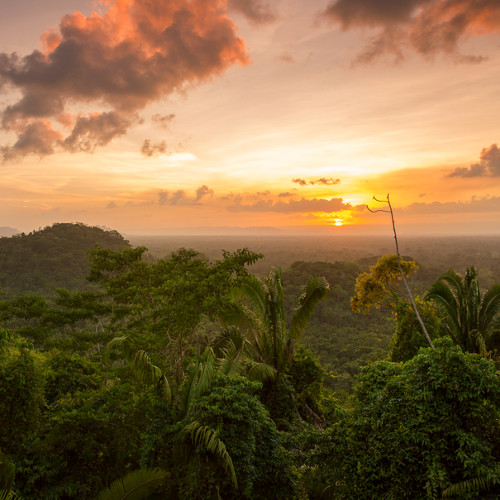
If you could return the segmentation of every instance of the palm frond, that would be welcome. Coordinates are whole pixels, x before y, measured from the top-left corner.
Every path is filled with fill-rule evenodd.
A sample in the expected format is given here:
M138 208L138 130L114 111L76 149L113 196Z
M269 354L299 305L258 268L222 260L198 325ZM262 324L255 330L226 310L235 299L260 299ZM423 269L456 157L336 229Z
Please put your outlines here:
M313 277L308 282L304 288L302 295L298 298L297 306L294 311L290 331L290 337L295 340L297 340L301 338L314 311L318 303L328 296L330 288L328 281L323 277Z
M157 388L160 393L162 394L167 403L172 404L172 394L170 386L168 380L164 374L163 373L157 384Z
M219 439L216 431L212 428L208 426L202 426L199 422L195 421L186 426L183 430L184 437L191 441L195 448L200 451L210 453L216 457L221 463L224 469L231 479L236 490L238 487L237 479L232 460L223 441Z
M15 500L19 498L15 492L11 490L0 490L0 500Z
M138 500L146 498L167 478L168 472L158 469L145 469L130 472L123 477L115 481L108 487L102 490L98 495L97 500Z
M266 302L267 290L263 282L258 278L253 275L248 275L243 282L240 288L236 289L234 292L234 298L246 298L250 300L253 305L258 311L261 316L264 316L266 308Z
M242 343L238 349L232 340L230 340L227 346L221 350L223 357L219 361L219 366L218 370L221 374L226 375L235 375L240 374L241 370L241 365L240 361L242 353L243 347Z
M129 361L133 355L132 346L130 340L127 336L120 336L114 338L107 343L104 355L109 357L111 353L117 351L123 355Z
M500 312L500 284L495 284L485 293L483 297L481 302L479 322L479 330L485 333L493 322Z
M452 485L445 489L442 493L442 497L452 497L469 493L478 493L486 491L490 489L494 485L499 482L495 479L484 477L478 477L459 482Z
M275 379L277 374L277 370L272 366L266 363L256 363L247 371L247 378L252 381L266 382L266 381Z
M141 382L151 385L158 384L163 374L160 368L153 364L152 363L147 353L143 350L139 350L130 358L130 364L136 378Z
M212 349L208 347L203 354L202 358L197 365L193 366L189 372L183 386L183 414L185 414L191 403L193 401L200 396L205 393L209 386L213 377L216 372L217 364L215 355Z

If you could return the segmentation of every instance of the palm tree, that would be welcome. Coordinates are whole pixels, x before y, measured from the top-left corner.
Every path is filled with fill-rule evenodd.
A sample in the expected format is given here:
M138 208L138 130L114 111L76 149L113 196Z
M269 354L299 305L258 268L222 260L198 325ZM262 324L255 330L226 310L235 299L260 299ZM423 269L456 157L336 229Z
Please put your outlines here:
M127 355L131 367L136 377L139 381L151 386L155 386L159 393L172 408L174 417L177 423L181 422L187 415L191 406L197 399L206 394L215 375L231 373L233 365L224 360L218 360L211 348L207 348L200 358L198 362L191 367L182 383L179 387L174 386L175 391L172 391L171 386L166 376L159 367L153 364L145 351L141 350ZM184 426L180 432L179 449L186 443L188 451L184 457L188 462L193 452L201 453L213 456L221 465L230 479L235 489L239 488L232 460L223 441L219 438L216 430L208 426L204 426L195 421Z
M486 293L481 294L478 281L476 268L472 267L466 269L465 278L450 270L439 277L426 294L426 300L434 300L444 313L445 325L448 333L461 348L467 351L486 355L494 329L495 320L500 310L500 284L493 285Z
M251 378L260 378L279 377L291 363L295 350L295 343L300 340L319 301L327 297L329 290L329 285L325 278L314 277L310 279L304 288L302 293L293 312L290 328L287 328L283 303L284 292L281 268L277 268L272 270L268 276L260 279L252 275L248 275L236 294L238 298L247 302L240 302L240 307L224 318L226 322L239 325L244 334L245 340L243 347L247 356L253 363L251 368L247 375Z

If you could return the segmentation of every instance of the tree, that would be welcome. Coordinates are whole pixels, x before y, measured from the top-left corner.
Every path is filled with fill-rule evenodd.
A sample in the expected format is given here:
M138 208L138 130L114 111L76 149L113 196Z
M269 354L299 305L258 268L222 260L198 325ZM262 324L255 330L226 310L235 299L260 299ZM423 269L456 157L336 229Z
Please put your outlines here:
M393 336L391 340L390 351L390 360L395 362L406 361L417 355L420 348L428 346L428 342L421 330L421 329L412 306L406 302L399 301L395 306L396 328ZM441 321L435 306L430 302L426 302L416 296L415 300L418 306L422 318L426 325L427 330L431 338L435 339L441 336Z
M212 349L207 348L203 354L191 367L184 379L178 384L174 381L170 381L160 368L153 364L147 354L143 350L128 354L130 365L138 380L156 389L156 394L160 399L160 404L156 405L162 421L159 432L157 425L153 425L154 431L149 433L144 460L149 467L160 465L164 468L173 472L174 491L179 487L177 483L182 482L182 471L193 460L198 463L197 459L200 454L212 456L222 467L232 482L234 489L239 488L232 460L224 442L220 439L217 431L208 425L204 425L187 417L196 401L208 392L217 373L224 373L227 365L217 360ZM179 493L173 493L176 499Z
M389 194L387 194L386 200L379 200L374 195L373 199L380 203L386 203L388 207L388 210L371 210L367 205L367 209L371 212L385 212L390 214L395 242L397 261L397 265L409 299L418 322L431 348L434 348L433 342L421 317L415 300L412 292L407 282L401 261L401 257L400 253L395 221L393 209L390 200Z
M445 327L447 332L456 343L467 351L486 355L491 345L500 307L500 284L493 285L486 293L481 294L476 268L467 268L463 278L452 270L442 274L427 292L425 298L434 301L443 313Z
M168 368L175 370L177 385L182 382L184 370L184 361L188 352L189 341L203 318L216 319L231 303L230 290L239 285L248 274L246 267L262 256L243 248L234 252L223 252L223 258L212 264L200 258L195 251L182 249L172 254L169 259L160 259L152 263L145 262L143 258L146 248L139 247L118 252L102 249L94 250L91 254L91 271L89 279L101 285L106 293L106 299L111 311L111 326L116 331L126 331L128 337L136 342L138 348L147 348L151 355L160 350L163 358L169 358Z
M283 303L284 292L281 268L272 270L267 277L260 279L254 276L248 276L235 294L242 300L247 299L248 305L240 301L240 307L234 311L232 316L226 315L225 319L238 325L243 329L245 338L245 352L254 363L252 368L257 376L257 372L269 374L279 377L291 364L295 350L295 344L300 340L319 301L327 297L329 290L329 283L323 278L315 277L310 279L305 286L294 310L289 328L287 328ZM264 365L268 368L265 372L261 369ZM252 371L248 374L252 379Z
M351 299L351 307L354 312L362 312L366 314L372 306L379 308L383 306L394 308L401 299L401 292L397 287L398 282L404 277L407 278L418 269L417 262L400 259L398 255L384 255L379 258L374 266L370 266L370 272L361 273L356 279L355 288L355 294ZM402 270L400 273L400 266Z
M498 419L500 404L500 386L493 362L469 353L465 353L448 338L436 339L436 349L422 348L418 355L405 363L376 362L363 369L356 386L352 414L347 414L319 437L318 444L313 450L310 465L316 468L318 479L329 487L329 498L438 498L449 487L465 482L479 486L494 485L500 481L500 429ZM498 498L499 491L494 489L488 493L484 492L480 498ZM458 498L478 498L478 494L468 495Z

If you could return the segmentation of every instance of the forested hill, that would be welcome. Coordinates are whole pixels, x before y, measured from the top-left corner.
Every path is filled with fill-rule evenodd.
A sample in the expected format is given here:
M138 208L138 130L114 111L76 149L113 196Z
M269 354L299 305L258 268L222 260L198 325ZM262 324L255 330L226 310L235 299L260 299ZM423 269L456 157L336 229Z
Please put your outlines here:
M82 223L57 223L51 226L29 233L0 238L0 292L8 296L27 293L53 294L56 288L76 289L84 287L87 283L89 268L87 260L87 251L98 245L108 249L118 250L130 246L129 242L122 237L117 231L109 231L96 227L88 226Z

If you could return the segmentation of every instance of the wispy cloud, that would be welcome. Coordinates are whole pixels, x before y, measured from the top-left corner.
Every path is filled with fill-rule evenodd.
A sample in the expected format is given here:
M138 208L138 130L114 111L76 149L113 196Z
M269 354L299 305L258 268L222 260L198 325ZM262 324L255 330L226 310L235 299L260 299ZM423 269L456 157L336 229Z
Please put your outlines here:
M167 146L166 141L162 141L156 144L152 143L151 140L146 139L141 148L141 154L147 157L159 156L161 154L167 154Z
M403 59L405 50L409 49L425 56L433 55L440 52L450 54L457 60L467 62L481 62L483 58L478 55L462 55L459 51L460 42L472 35L500 32L500 3L496 0L332 0L322 14L332 22L340 24L345 31L355 28L374 28L380 30L372 38L369 43L358 57L359 62L369 62L380 56L390 54L397 60Z
M290 213L303 213L322 212L329 213L338 211L349 210L352 208L351 204L345 202L340 198L324 199L318 198L308 199L302 198L297 200L281 201L275 201L271 199L258 201L253 203L244 203L241 198L236 198L233 203L227 207L229 211L248 212L267 212Z
M322 178L312 179L308 180L300 178L296 178L292 179L292 182L295 183L299 184L300 186L313 185L335 185L340 183L340 179L327 178L323 177Z
M444 202L418 203L414 203L401 210L402 212L410 214L448 214L473 213L496 212L500 211L500 197L490 197L476 198L474 197L468 201Z
M250 22L257 24L265 24L274 22L277 18L277 14L271 6L271 2L266 2L262 0L228 0L228 5L229 9L242 13Z

